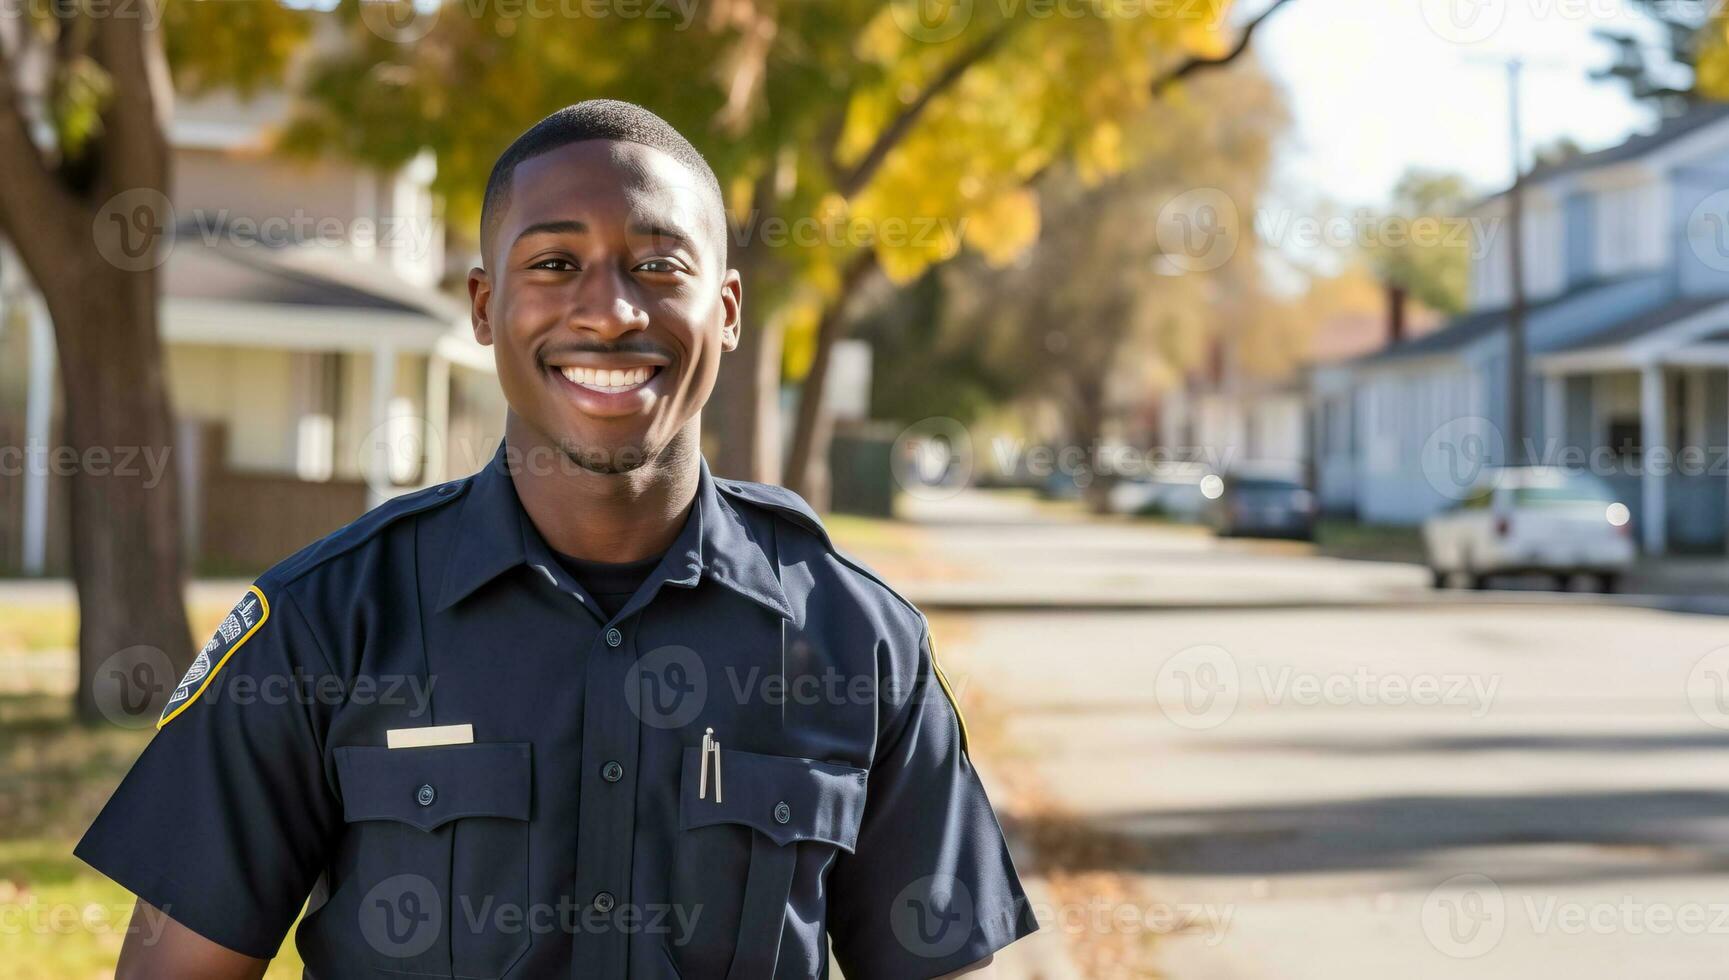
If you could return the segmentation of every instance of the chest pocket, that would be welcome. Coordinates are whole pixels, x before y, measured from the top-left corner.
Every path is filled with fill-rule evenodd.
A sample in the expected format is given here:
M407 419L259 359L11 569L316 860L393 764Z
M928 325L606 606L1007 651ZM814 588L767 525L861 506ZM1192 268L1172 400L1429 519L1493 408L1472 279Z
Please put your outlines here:
M701 910L691 934L674 956L685 978L757 980L778 976L815 976L821 966L781 957L781 942L794 880L819 882L840 851L853 852L864 809L868 772L861 769L800 758L724 750L718 794L711 770L706 792L701 784L701 751L693 746L684 751L680 791L680 832L674 871L673 895L683 909Z
M396 749L372 746L338 747L335 754L357 879L352 883L363 950L375 967L397 973L437 977L494 978L502 977L527 948L530 936L522 926L528 895L528 851L532 780L530 743L477 743Z

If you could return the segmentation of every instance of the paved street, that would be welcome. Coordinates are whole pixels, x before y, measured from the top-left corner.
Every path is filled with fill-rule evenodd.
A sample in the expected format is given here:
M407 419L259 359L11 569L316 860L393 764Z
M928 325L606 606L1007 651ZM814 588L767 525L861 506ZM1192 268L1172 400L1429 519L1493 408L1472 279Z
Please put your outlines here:
M1110 846L1096 863L1128 866L1154 914L1180 913L1189 927L1156 943L1157 968L1173 978L1722 976L1729 924L1729 621L1579 597L1456 596L1426 601L1420 569L1308 558L1300 549L1217 544L1184 530L1079 524L986 498L917 509L931 550L978 572L974 581L942 585L958 596L985 579L1082 596L1094 587L1124 598L1117 608L1015 608L1015 602L972 602L944 655L958 684L975 685L1007 720L1008 736L1051 794ZM1134 610L1129 598L1146 587L1182 593L1175 608ZM941 606L941 589L914 582L908 589Z

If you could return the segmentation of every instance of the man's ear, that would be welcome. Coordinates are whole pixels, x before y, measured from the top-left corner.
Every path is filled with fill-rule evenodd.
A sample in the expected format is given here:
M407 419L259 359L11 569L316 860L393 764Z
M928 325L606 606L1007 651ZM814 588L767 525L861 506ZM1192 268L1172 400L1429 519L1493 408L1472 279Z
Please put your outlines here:
M468 273L467 284L471 302L471 323L476 341L484 346L491 345L493 341L493 334L488 307L492 289L487 272L483 267L474 267Z
M735 350L739 342L742 329L742 279L736 269L728 269L721 288L721 299L723 306L723 321L721 327L722 350L729 352Z

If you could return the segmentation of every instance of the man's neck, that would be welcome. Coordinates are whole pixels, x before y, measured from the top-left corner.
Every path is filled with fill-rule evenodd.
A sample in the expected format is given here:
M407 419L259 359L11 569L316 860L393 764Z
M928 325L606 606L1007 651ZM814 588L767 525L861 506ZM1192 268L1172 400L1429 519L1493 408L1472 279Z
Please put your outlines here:
M664 553L677 538L694 503L700 477L695 424L679 434L665 450L632 471L617 474L599 473L579 467L551 442L512 414L506 426L506 442L510 449L512 480L523 508L548 545L559 553L591 561L617 563L641 560Z

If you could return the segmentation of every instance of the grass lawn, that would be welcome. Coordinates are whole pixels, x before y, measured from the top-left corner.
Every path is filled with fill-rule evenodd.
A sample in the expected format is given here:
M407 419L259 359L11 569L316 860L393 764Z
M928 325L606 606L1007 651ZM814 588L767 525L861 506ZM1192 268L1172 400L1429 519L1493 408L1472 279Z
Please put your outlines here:
M131 911L133 896L72 856L71 849L149 739L151 732L78 724L73 718L69 694L75 677L76 612L71 605L32 603L0 607L0 715L0 980L52 980L111 977ZM267 975L287 980L301 976L301 966L290 941ZM212 632L226 607L191 609L193 628L202 636Z
M1316 545L1319 552L1328 556L1361 560L1390 561L1424 564L1425 557L1420 528L1414 527L1364 524L1348 520L1324 519L1318 523L1316 530Z

